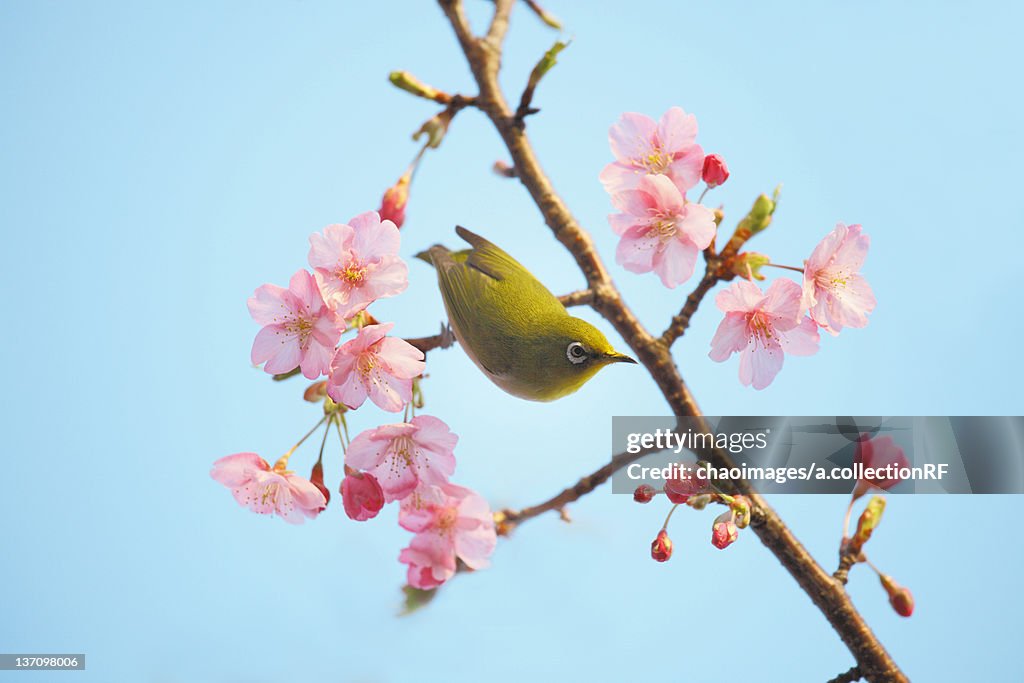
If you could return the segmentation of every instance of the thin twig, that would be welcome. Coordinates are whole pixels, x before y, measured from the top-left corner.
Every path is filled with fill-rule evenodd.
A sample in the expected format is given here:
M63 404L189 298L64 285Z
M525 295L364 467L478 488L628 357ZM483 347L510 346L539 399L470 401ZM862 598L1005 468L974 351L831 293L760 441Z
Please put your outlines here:
M671 320L670 324L661 337L662 343L667 347L671 347L676 340L683 335L690 325L690 321L703 299L719 280L716 269L709 263L705 274L694 290L687 298L680 312Z
M560 302L567 308L571 307L591 304L594 299L594 292L590 289L583 289L566 294L558 297Z

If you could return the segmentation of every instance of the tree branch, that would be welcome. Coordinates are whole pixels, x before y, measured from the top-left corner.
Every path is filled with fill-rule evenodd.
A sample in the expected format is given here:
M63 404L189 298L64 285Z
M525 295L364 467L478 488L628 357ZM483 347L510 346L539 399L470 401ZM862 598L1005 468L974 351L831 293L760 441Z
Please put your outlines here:
M472 34L459 0L438 0L466 56L479 90L477 105L489 118L505 143L519 178L533 199L555 237L565 246L582 271L593 294L592 307L610 322L654 379L675 415L697 417L703 415L678 370L664 339L652 337L622 299L595 248L592 238L578 223L554 189L539 163L523 129L518 126L498 83L501 54L501 44L513 0L495 0L496 11L485 42ZM871 681L907 681L905 677L855 609L845 591L813 558L792 534L765 500L745 481L735 481L737 491L749 496L753 509L751 526L762 542L777 558L826 617L851 651L864 677ZM595 488L624 464L613 461L553 499L539 505L534 516L549 509L557 509L561 499L574 500ZM717 449L707 456L717 466L732 466L731 458L724 452Z

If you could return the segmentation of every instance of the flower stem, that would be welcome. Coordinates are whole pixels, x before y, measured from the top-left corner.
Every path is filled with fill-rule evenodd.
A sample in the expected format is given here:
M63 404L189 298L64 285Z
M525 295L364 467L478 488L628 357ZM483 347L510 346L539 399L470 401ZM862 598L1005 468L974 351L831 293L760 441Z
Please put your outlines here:
M274 466L274 470L282 471L286 469L289 460L291 456L317 429L328 419L328 415L325 414L304 436L283 455L277 461Z
M804 269L802 268L784 265L768 262L770 263L764 264L767 266L794 271L797 272L804 273Z

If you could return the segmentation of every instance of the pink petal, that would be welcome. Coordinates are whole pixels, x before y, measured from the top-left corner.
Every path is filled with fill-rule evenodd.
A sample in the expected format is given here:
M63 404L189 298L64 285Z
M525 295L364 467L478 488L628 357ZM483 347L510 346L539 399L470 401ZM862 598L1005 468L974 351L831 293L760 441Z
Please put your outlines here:
M641 170L635 169L619 163L611 163L606 166L599 175L599 179L607 192L612 195L623 191L635 189L645 173Z
M716 226L714 218L714 212L700 204L691 203L686 206L684 219L677 223L677 229L685 235L700 250L706 249L714 238L716 233Z
M870 245L870 236L862 234L860 225L846 226L844 239L833 256L833 265L848 271L856 271L862 267L867 255ZM836 232L841 228L837 227Z
M639 192L649 194L653 200L653 206L661 213L665 215L675 215L681 213L685 205L683 196L671 179L664 175L645 175L640 180L638 186Z
M250 314L257 323L264 326L279 322L289 311L284 302L285 289L274 284L265 284L255 290L253 296L249 298L247 303Z
M805 316L797 327L786 331L776 329L776 334L784 351L790 354L800 356L809 356L817 353L820 337L817 327L811 319Z
M805 265L805 273L807 273L813 278L816 273L827 266L832 260L837 250L838 250L846 236L846 227L840 222L835 229L823 238L815 248Z
M609 131L609 141L612 152L616 157L618 161L628 164L631 160L645 156L651 148L653 139L657 132L657 125L651 118L639 113L627 112L622 115L617 123L612 126Z
M314 314L320 311L324 306L324 302L313 275L303 269L296 272L292 277L289 284L289 290L296 298L301 306L301 310L307 312L307 314Z
M608 220L612 230L617 235L623 235L629 228L640 225L638 217L623 213L613 214L608 215Z
M701 179L704 157L702 148L698 145L694 145L677 156L667 169L667 173L679 190L683 194L698 184Z
M698 249L689 241L680 240L678 235L668 241L664 249L655 254L653 261L654 269L660 277L664 285L669 288L674 288L689 279L694 271L698 253Z
M388 366L391 374L403 379L411 379L422 374L425 369L425 354L420 350L402 339L391 337L387 337L382 340L379 347L379 353L382 359Z
M377 467L383 460L387 441L376 438L378 429L368 429L359 433L351 442L345 453L345 464L354 469L368 471Z
M716 296L716 306L725 313L734 312L741 312L746 313L757 309L765 296L757 285L747 280L736 280L727 288L719 292Z
M400 248L400 232L393 222L389 221L381 222L377 212L370 211L353 218L350 222L355 231L355 238L353 244L353 250L359 255L360 259L368 261L377 259L384 256L395 256Z
M240 486L251 479L254 472L270 470L268 463L256 453L248 452L242 452L220 458L214 462L210 474L213 479L224 486L231 487Z
M322 233L314 233L309 236L310 248L308 255L308 261L311 267L315 269L321 268L331 270L335 268L339 262L348 257L354 235L354 231L351 226L342 224L333 224L325 227Z
M326 507L327 502L325 497L321 491L310 481L300 476L293 475L286 477L291 495L297 506L306 511L313 513L313 516Z
M617 247L616 254L616 262L631 272L638 273L650 272L654 267L654 259L659 242L659 237L647 237L649 229L643 226L635 226L624 233Z
M611 195L611 202L616 208L625 213L644 220L651 215L651 211L657 208L656 195L643 185L648 176L643 176L639 182L637 189L624 190Z
M662 116L657 127L657 137L663 149L670 153L682 152L694 144L698 130L696 115L686 113L682 108L675 106L666 111Z
M711 350L708 355L713 361L722 362L728 359L731 354L742 350L748 342L749 332L745 315L738 313L728 313L720 323L711 342Z
M744 385L753 385L754 389L761 390L768 386L782 368L784 357L783 349L773 340L763 345L755 338L751 338L746 348L741 352L739 372L740 381Z
M772 316L789 324L783 325L783 329L788 329L796 325L801 306L801 301L803 292L802 287L792 280L782 277L773 281L766 292L761 308Z
M255 365L265 360L264 371L271 374L279 374L289 372L299 366L301 351L298 338L295 334L287 332L279 326L267 326L258 333L253 345L251 357Z

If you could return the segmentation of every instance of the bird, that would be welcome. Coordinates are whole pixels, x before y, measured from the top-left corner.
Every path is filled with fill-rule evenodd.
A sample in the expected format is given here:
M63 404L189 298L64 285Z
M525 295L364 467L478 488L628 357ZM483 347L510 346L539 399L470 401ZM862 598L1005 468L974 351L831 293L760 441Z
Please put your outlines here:
M631 356L616 351L603 333L588 322L570 315L563 304L525 267L493 243L461 226L456 226L456 233L472 247L454 252L438 244L415 256L434 265L450 325L456 338L469 357L492 382L507 393L526 400L545 402L556 400L575 392L601 369L613 363L637 363Z

